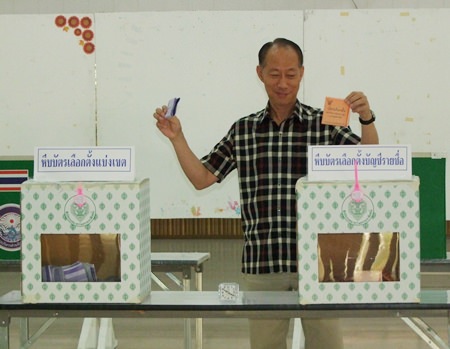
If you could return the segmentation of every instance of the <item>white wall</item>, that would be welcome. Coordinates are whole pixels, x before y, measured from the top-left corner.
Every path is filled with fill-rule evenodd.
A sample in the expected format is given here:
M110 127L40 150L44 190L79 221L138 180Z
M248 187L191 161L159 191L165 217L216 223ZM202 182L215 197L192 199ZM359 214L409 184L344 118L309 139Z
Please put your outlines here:
M0 0L0 14L36 14L71 13L126 12L153 11L181 11L214 10L293 10L316 9L357 9L406 8L450 8L450 0L276 0L230 0L226 1L220 0Z
M52 18L50 14L85 13L144 12L167 11L198 11L261 10L266 11L278 10L333 9L356 9L429 8L450 8L450 0L418 0L414 1L386 0L371 1L367 0L281 0L277 1L231 0L227 2L217 0L213 1L201 0L175 0L171 1L163 0L71 0L0 0L0 14L47 14ZM75 115L94 115L93 104L94 93L81 88L77 89L71 85L59 90L60 97L55 97L59 102L62 97L68 100L68 104L75 106L69 110ZM71 118L67 111L60 111L53 108L51 112L56 116L52 119L47 117L49 124L48 129L64 129L61 125L69 125L71 129L80 132L80 137L87 138L80 143L92 144L96 143L95 135L85 132L86 126L71 122ZM410 132L399 134L382 133L383 138L387 135L389 139L383 141L396 142L406 142L408 137L420 137L422 128L415 128ZM76 83L81 86L91 81L93 76L92 69L83 69L88 73L81 79L74 69L64 81L69 81L71 76L77 78ZM50 50L38 42L33 42L33 53L28 60L26 55L19 55L25 66L30 67L29 62L36 56L36 52ZM36 105L45 109L44 101L49 101L44 93L31 103L33 111L37 113ZM12 144L7 150L13 154L25 154L19 149L12 149L17 145L13 142L15 133L11 133L5 144ZM16 47L17 53L17 43L14 36L7 34L7 47ZM91 63L92 57L84 57L78 56L77 66ZM445 147L440 144L433 144L429 141L430 147L421 150L426 151L435 151ZM0 23L0 30L4 33L17 33L5 24ZM71 142L62 131L56 134L63 138L57 144L64 145L64 141ZM41 90L46 93L45 84L51 84L50 80L40 79ZM80 98L89 100L85 104L89 110L78 110L83 104L79 102ZM46 128L38 119L39 123L31 127L32 130ZM37 32L24 24L23 33ZM73 45L63 50L67 53L78 48ZM47 41L55 47L61 48L60 44L55 41ZM16 51L10 50L2 52L5 57ZM19 65L20 61L9 59L10 64ZM22 113L24 119L29 114L29 110L24 109ZM4 90L11 92L11 86L4 85ZM447 205L447 218L450 214L450 205ZM33 136L43 136L42 132L36 132ZM28 96L34 96L33 92L29 90ZM21 122L21 118L15 118L15 122ZM75 95L72 91L78 91L80 96ZM407 120L412 120L411 114L407 116ZM66 119L58 118L59 115L64 115ZM16 80L14 86L21 87ZM15 99L8 99L8 103L12 103ZM68 44L67 38L61 45ZM444 136L438 139L444 143ZM29 54L32 46L27 46ZM149 110L155 106L149 104ZM447 183L448 179L450 171L447 171ZM54 77L61 76L54 72ZM27 40L31 40L31 36L27 36ZM381 115L388 115L386 111ZM38 144L45 144L42 140ZM450 55L450 50L445 52ZM33 89L33 86L25 86Z
M135 145L136 151L137 177L149 177L152 197L152 218L206 217L235 218L240 217L238 186L236 170L222 183L202 191L195 191L181 170L172 147L155 126L152 116L153 110L173 97L181 97L177 114L183 124L183 131L194 153L203 157L223 137L236 119L261 109L267 104L267 96L256 74L257 50L275 35L291 38L303 46L303 11L182 11L178 12L108 13L95 14L97 48L96 55L97 77L97 107L98 145Z

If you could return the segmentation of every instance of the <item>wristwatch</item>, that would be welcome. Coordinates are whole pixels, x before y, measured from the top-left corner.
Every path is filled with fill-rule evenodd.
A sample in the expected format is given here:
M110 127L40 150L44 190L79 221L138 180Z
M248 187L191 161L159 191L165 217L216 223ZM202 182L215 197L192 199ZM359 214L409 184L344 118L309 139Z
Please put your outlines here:
M373 123L376 119L375 115L371 109L370 113L371 111L371 119L367 120L360 119L362 118L360 117L359 116L359 120L362 125L369 125Z

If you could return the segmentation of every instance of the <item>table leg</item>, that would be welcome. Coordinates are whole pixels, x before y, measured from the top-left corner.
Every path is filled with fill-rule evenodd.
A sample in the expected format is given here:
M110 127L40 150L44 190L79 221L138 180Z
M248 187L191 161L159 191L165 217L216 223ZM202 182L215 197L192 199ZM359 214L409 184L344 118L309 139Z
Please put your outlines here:
M40 337L57 319L57 317L48 318L31 336L30 334L29 321L29 317L23 318L19 318L19 323L20 349L27 349L31 347Z
M197 318L196 321L196 349L202 349L202 335L203 337L202 328L202 318ZM202 269L197 267L196 272L196 290L198 291L202 291Z
M191 349L192 344L191 333L191 322L190 318L185 318L184 321L185 342L185 349ZM190 291L190 268L189 271L183 273L183 291Z
M11 318L8 317L0 319L0 348L1 348L9 349L9 331L10 319Z
M449 345L450 348L450 310L447 315L447 333L448 339L447 337L447 342Z
M431 348L436 349L450 349L449 347L439 336L432 328L421 319L416 317L406 318L403 317L402 320Z
M100 323L98 335L98 340L97 349L114 349L118 346L118 342L116 339L113 326L112 319L113 318L101 318Z
M98 318L84 318L82 328L79 339L77 349L82 349L97 348L98 338Z
M20 348L23 348L27 343L29 339L29 318L20 318L19 321L19 338Z
M294 326L292 344L292 349L304 349L305 341L302 325L301 320L300 318L295 318L294 321Z

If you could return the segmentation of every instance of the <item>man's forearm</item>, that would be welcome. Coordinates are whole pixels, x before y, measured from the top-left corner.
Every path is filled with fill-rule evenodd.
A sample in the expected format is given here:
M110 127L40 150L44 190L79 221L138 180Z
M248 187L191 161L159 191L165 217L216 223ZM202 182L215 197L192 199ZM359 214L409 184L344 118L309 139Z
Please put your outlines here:
M196 189L200 190L208 187L217 181L217 177L214 176L202 163L198 158L192 151L189 146L183 134L175 139L172 139L171 141L182 169L189 180L193 185Z
M373 123L369 125L361 125L361 144L379 144L379 140L378 133L376 127L374 123Z

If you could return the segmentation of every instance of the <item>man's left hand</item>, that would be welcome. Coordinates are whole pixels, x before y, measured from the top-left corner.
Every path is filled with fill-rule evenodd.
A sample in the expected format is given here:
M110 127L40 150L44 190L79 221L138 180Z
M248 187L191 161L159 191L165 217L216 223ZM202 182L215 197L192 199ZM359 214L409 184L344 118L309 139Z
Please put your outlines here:
M359 114L361 119L364 120L369 120L373 117L372 116L369 103L367 98L364 94L364 93L357 91L352 91L345 99L345 100L349 105L352 111L352 112L357 113Z

